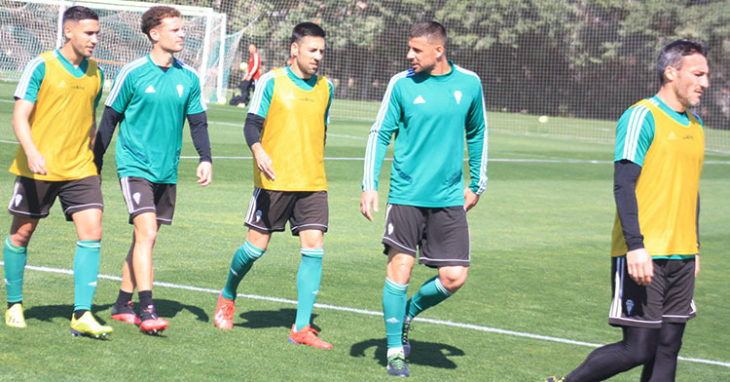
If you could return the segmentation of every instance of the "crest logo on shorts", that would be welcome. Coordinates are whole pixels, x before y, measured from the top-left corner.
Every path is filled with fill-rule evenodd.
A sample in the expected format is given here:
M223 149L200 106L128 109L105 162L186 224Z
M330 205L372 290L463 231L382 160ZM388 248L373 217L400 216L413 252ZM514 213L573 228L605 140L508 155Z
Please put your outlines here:
M19 206L22 201L23 197L22 195L18 194L16 194L13 199L14 206L17 207Z
M633 300L630 299L626 301L627 315L630 315L632 310L634 306L634 304Z
M262 212L261 210L257 210L256 215L256 220L254 221L259 222L260 222L262 217Z
M141 198L141 194L138 192L137 192L133 194L132 197L135 203L135 204L139 205Z
M394 229L394 227L392 223L389 223L387 228L388 230L388 235L391 235L393 233Z

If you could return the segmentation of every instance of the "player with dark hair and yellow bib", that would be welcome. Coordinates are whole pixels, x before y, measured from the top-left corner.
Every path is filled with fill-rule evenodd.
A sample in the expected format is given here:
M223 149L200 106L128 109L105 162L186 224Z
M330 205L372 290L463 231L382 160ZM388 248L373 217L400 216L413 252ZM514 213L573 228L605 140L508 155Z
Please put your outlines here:
M551 377L548 381L567 381L574 382L603 380L643 364L641 381L674 381L678 356L686 323L696 312L693 299L695 279L699 270L699 183L705 148L702 120L689 109L699 104L702 93L709 85L709 71L705 47L701 42L677 40L664 47L660 53L657 66L661 87L655 96L639 101L624 112L617 125L614 165L614 190L617 212L612 237L612 279L613 297L609 314L609 324L623 329L623 341L604 346L592 352L580 366L566 377Z
M71 333L99 338L113 332L111 327L100 325L90 311L96 287L100 256L103 202L100 181L96 171L92 149L96 126L95 109L100 99L104 75L94 60L89 60L98 41L99 25L98 16L93 10L75 5L65 11L63 17L63 31L66 41L60 49L46 52L27 63L14 95L16 100L13 115L13 128L21 145L9 171L17 176L12 197L8 208L13 217L9 236L5 240L3 253L8 307L5 317L6 325L17 328L26 328L22 305L22 293L24 269L27 259L27 246L41 218L47 217L55 199L59 198L67 220L74 222L78 237L73 265L75 289L74 312L71 321Z
M302 257L297 277L298 304L296 320L290 332L289 341L323 349L331 349L332 345L320 339L310 324L313 307L320 286L324 251L323 237L328 227L327 186L324 165L324 149L326 128L333 87L325 77L316 75L325 49L325 32L317 24L306 22L297 25L293 30L290 51L293 61L290 66L273 70L261 77L250 105L244 130L247 143L254 155L254 192L244 221L249 230L244 243L234 254L226 285L219 296L214 318L215 325L222 329L232 329L237 287L254 262L262 256L268 245L273 232L283 231L288 220L292 234L300 237Z

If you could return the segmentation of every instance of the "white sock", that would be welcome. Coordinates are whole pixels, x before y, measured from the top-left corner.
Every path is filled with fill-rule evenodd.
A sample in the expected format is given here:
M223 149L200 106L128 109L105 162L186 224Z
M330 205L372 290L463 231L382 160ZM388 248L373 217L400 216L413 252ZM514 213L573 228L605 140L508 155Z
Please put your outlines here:
M387 358L390 358L392 355L400 353L402 356L404 353L403 347L395 347L393 348L388 348L387 353Z

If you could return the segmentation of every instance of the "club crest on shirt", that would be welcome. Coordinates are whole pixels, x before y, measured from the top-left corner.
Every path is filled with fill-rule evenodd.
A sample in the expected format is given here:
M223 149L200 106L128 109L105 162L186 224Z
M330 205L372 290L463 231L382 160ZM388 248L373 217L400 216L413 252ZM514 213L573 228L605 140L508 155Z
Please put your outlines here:
M178 84L176 88L178 93L179 97L182 97L183 91L184 88L182 84Z
M455 99L458 105L460 102L462 98L462 92L458 90L457 90L453 92Z

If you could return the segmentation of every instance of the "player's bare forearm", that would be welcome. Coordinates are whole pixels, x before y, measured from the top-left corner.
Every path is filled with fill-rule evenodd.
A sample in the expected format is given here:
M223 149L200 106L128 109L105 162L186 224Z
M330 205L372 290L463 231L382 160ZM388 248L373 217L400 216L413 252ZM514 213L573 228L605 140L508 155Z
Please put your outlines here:
M360 204L361 212L365 218L366 218L370 221L373 221L373 216L371 212L371 207L374 212L379 212L378 202L379 203L377 190L367 190L362 192Z
M258 168L264 175L268 180L275 181L275 172L273 168L272 161L268 154L266 152L261 144L257 142L250 146L252 152Z
M639 285L648 285L651 283L653 275L653 261L646 249L642 247L642 248L635 249L627 252L626 256L628 273L633 280Z
M92 151L93 150L95 142L97 129L96 128L96 123L94 118L94 121L90 130L89 134L90 142L89 147Z
M29 122L30 116L34 108L34 104L28 100L18 99L15 104L12 123L14 131L19 142L26 155L29 169L34 173L43 175L47 174L44 157L37 148L32 138L31 127Z

